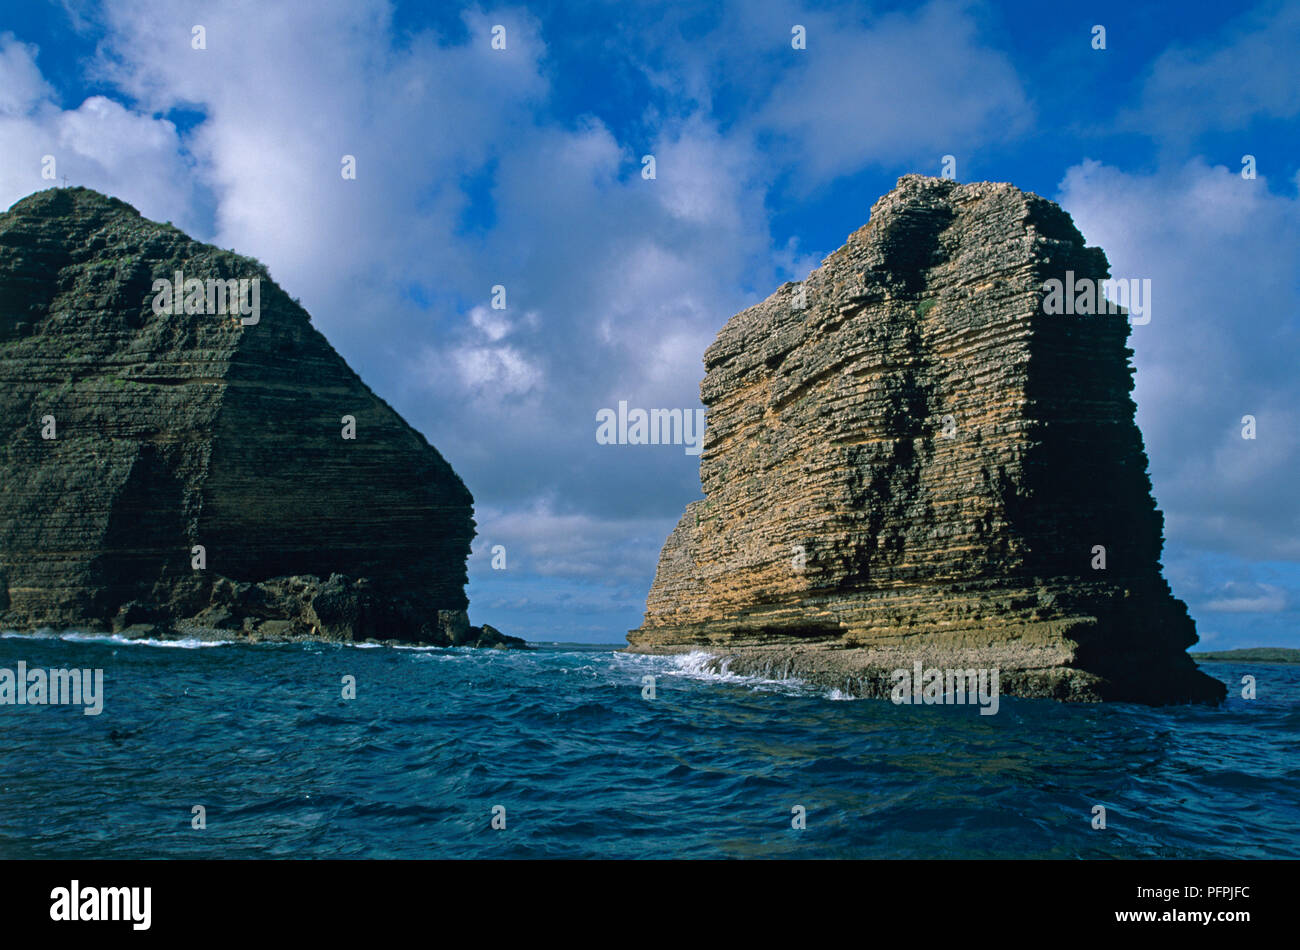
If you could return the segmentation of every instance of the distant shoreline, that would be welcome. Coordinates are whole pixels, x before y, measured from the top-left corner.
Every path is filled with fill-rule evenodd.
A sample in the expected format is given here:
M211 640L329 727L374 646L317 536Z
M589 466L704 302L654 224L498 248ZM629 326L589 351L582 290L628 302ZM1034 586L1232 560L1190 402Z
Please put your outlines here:
M1189 654L1195 661L1233 661L1291 663L1300 663L1300 649L1273 647L1256 647L1222 651L1202 652Z

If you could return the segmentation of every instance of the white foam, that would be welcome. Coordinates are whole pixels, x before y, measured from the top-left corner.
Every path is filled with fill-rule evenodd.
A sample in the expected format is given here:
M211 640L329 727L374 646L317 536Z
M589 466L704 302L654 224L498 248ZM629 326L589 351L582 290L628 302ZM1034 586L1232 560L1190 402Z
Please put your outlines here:
M95 642L108 644L134 646L149 646L184 649L196 649L236 644L234 640L202 640L195 638L163 639L153 638L130 638L117 634L72 634L63 634L60 639L71 642Z
M10 631L0 632L0 637L18 639L55 639L76 643L95 643L130 646L151 646L169 648L194 649L234 644L234 640L200 640L195 638L161 639L144 637L130 638L117 634L99 633L58 632L45 629L30 633Z
M772 690L795 693L805 693L809 687L804 681L794 677L776 678L761 675L734 673L730 668L732 660L728 657L720 658L715 654L700 650L693 650L689 652L661 657L670 664L666 674L709 682L741 685L766 691Z

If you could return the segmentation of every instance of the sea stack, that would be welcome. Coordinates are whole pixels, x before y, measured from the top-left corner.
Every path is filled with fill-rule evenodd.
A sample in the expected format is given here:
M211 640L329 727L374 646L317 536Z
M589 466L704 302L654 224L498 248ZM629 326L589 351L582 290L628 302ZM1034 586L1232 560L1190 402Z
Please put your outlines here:
M85 188L45 190L18 201L0 221L0 626L21 630L40 628L257 639L407 640L431 643L499 645L521 642L469 624L464 586L473 526L471 493L437 450L366 386L257 261L192 240L172 226L149 221L128 205Z
M1161 575L1163 519L1155 505L1132 395L1130 316L1078 291L1077 306L1056 307L1051 280L1082 288L1110 277L1104 251L1089 246L1058 205L1004 183L971 183L908 175L874 205L867 223L801 284L785 284L764 301L732 317L704 355L708 424L700 470L705 499L690 503L662 552L642 626L628 635L630 651L653 653L705 650L730 671L794 677L861 696L889 696L896 669L998 669L1003 694L1085 701L1217 702L1225 686L1199 670L1185 650L1197 641L1193 620Z

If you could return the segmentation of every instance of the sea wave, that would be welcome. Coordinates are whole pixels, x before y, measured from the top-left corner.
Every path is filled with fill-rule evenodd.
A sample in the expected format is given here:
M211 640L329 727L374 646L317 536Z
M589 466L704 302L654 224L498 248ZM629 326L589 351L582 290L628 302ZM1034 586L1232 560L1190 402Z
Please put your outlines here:
M0 633L0 638L11 639L59 640L72 643L92 643L127 646L144 646L181 649L194 649L232 645L236 645L239 641L229 640L203 640L195 638L177 638L173 639L142 637L126 637L120 634L88 632L84 633L60 631L40 630L32 632L6 631Z
M742 686L764 691L806 695L816 691L807 682L795 677L775 678L761 675L738 673L732 670L732 659L708 651L693 650L688 652L675 654L643 654L615 653L614 657L623 659L624 665L636 667L657 669L660 674L703 682Z

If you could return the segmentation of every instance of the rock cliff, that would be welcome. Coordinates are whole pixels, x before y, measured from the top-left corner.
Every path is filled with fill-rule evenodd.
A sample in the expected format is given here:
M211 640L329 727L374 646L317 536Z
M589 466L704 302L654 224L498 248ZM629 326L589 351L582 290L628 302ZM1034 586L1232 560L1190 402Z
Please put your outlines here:
M362 382L257 261L193 241L174 227L149 221L125 203L79 187L36 192L0 216L0 625L8 629L65 628L235 636L252 638L399 639L436 643L503 643L512 639L468 624L465 562L474 533L471 494L443 457ZM160 293L155 280L173 281L183 275L182 298Z
M1161 576L1163 520L1153 501L1142 437L1135 423L1127 314L1070 315L1045 313L1045 282L1072 274L1076 282L1109 277L1104 252L1087 246L1065 211L1044 199L1007 185L906 176L872 208L869 221L800 285L790 284L730 320L704 355L708 425L700 470L705 499L690 504L664 547L641 627L629 633L629 650L645 652L707 651L731 671L798 677L861 695L889 695L891 670L913 667L1000 669L1002 693L1076 700L1217 701L1224 685L1199 671L1184 651L1197 640L1193 622Z

